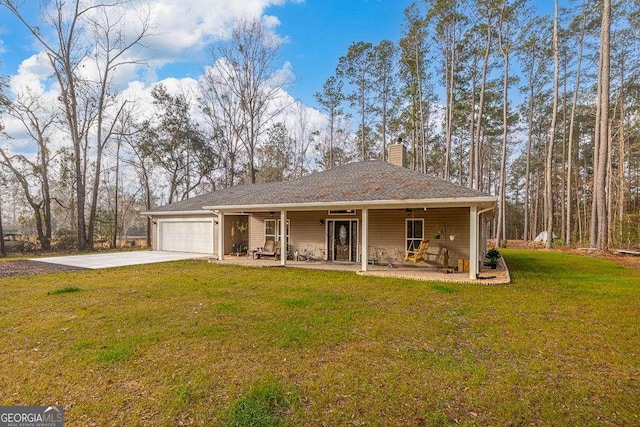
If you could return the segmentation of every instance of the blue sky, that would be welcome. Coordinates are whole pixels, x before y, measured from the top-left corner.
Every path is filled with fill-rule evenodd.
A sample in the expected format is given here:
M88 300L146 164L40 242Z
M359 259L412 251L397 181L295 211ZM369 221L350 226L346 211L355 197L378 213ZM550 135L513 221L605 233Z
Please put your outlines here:
M322 86L327 78L334 74L338 59L346 53L350 44L359 41L366 41L376 44L385 39L396 41L401 37L404 9L412 2L404 0L307 0L303 2L289 2L283 5L274 5L265 9L266 14L277 17L280 22L276 32L287 40L281 47L281 56L283 61L289 61L296 76L296 84L286 89L294 98L310 106L315 105L314 93L322 90ZM178 62L166 65L157 71L159 78L186 76L196 78L207 63L206 55L195 58L193 62Z
M165 11L158 19L158 32L161 40L154 42L155 49L151 54L163 56L144 83L148 85L169 78L181 79L187 77L197 79L209 61L204 47L241 16L261 16L268 15L276 18L279 24L276 28L277 34L287 40L282 47L282 62L289 61L296 78L296 84L286 89L292 97L308 106L315 106L314 93L321 90L325 80L333 74L339 57L345 54L350 44L357 41L367 41L375 44L384 39L396 41L401 37L403 22L403 11L410 4L411 0L151 0L156 10ZM37 46L18 21L4 9L0 7L0 60L3 64L0 73L11 76L17 74L21 63L37 53ZM550 13L554 2L550 0L538 0L540 12ZM26 1L27 6L35 9L38 1ZM30 69L37 69L36 65L32 64Z
M401 36L404 9L411 1L388 0L308 0L302 4L294 4L281 8L273 8L273 13L281 19L280 33L289 37L289 42L283 46L283 56L292 62L294 72L298 78L297 87L291 88L290 93L307 104L314 104L313 94L321 89L326 79L334 73L338 58L346 53L350 44L359 41L364 41L376 44L385 39L397 41Z

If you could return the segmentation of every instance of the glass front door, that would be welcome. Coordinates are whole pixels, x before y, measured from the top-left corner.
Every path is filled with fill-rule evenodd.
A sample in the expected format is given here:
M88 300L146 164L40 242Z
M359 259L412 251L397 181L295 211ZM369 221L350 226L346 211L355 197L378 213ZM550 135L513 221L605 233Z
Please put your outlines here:
M353 262L357 262L357 226L358 222L355 220L328 220L328 239L327 246L329 249L328 259L332 261Z

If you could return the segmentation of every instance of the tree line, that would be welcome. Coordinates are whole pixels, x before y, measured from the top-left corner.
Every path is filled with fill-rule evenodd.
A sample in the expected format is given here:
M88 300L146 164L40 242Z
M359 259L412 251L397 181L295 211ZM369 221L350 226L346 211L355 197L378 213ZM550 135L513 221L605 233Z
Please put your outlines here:
M316 97L329 122L330 136L351 113L357 121L356 146L351 147L352 158L384 158L388 142L400 137L409 142L411 168L499 196L492 231L497 245L505 245L508 238L531 240L544 230L559 243L588 245L599 249L638 246L640 240L638 98L638 21L640 6L638 2L587 1L555 2L552 15L537 14L533 4L525 0L425 0L406 7L402 38L396 44L385 40L376 45L366 42L353 43ZM344 159L344 148L330 139L329 166Z
M386 159L387 146L400 138L408 144L410 168L498 196L499 201L492 229L498 245L509 239L531 239L544 229L566 243L601 248L639 245L640 197L638 123L638 2L556 2L553 15L539 15L527 0L422 0L406 7L400 41L353 42L314 97L327 125L317 127L305 106L285 95L294 78L279 62L280 40L258 20L244 20L235 25L229 38L213 42L207 50L211 60L195 87L177 89L160 83L152 88L153 109L143 108L118 80L122 74L147 68L146 43L154 35L150 11L141 6L133 11L125 0L102 4L54 0L36 22L30 22L17 1L0 0L0 5L22 23L42 49L52 72L46 87L58 89L55 100L27 87L8 95L5 78L1 81L4 118L18 124L31 150L21 151L20 141L7 133L0 147L3 210L6 217L32 230L44 251L63 241L83 251L102 240L115 247L118 235L149 234L150 222L139 217L136 212L236 184L287 180L356 160Z

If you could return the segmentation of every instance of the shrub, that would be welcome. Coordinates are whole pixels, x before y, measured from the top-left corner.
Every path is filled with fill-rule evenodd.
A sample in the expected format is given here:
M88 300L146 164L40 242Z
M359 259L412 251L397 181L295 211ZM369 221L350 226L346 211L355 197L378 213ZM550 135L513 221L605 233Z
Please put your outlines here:
M75 231L70 229L59 229L56 233L52 243L55 248L59 250L72 250L77 249L77 235Z

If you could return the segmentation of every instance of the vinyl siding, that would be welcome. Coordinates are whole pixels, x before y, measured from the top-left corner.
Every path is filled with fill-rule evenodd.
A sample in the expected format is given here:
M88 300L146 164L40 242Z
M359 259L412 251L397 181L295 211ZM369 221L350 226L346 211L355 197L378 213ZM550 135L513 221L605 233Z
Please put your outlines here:
M445 248L449 251L449 266L456 266L458 258L469 258L469 208L440 208L436 209L415 209L408 214L404 209L384 210L369 210L369 245L386 251L395 250L400 258L404 259L406 236L406 218L424 219L424 238L430 241L427 259L430 264L439 265L443 264ZM301 251L311 248L326 251L327 229L328 220L355 219L359 220L359 233L362 233L361 213L359 209L356 215L329 215L327 210L306 212L288 212L287 217L290 222L290 236L292 249ZM259 213L249 216L249 249L255 249L264 245L264 219L280 219L280 212L274 214ZM456 236L454 241L443 235L437 241L433 237L434 231L441 229L446 222L447 234L455 230ZM229 217L225 219L225 224L231 221ZM361 253L360 246L357 253ZM362 241L359 235L358 242Z
M232 252L234 244L240 244L244 242L249 243L251 232L249 229L241 234L237 228L236 221L239 221L246 224L249 217L242 215L230 215L224 217L224 253L228 254ZM249 249L251 249L251 245L249 245Z

